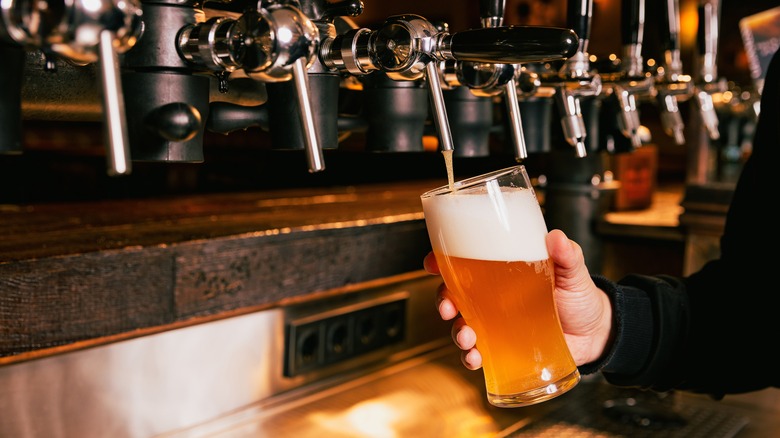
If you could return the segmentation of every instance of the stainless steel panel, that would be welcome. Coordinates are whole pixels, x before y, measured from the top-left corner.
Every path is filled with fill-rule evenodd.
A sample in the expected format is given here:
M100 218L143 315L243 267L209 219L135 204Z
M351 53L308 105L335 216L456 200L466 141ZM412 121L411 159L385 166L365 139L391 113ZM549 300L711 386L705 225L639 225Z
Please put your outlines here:
M448 325L436 317L433 295L441 279L422 273L410 280L341 295L326 300L281 307L66 354L0 367L0 437L24 438L29 437L148 437L190 428L273 398L284 398L283 394L295 394L294 388L311 387L336 379L350 370L385 366L448 342ZM406 338L402 343L304 375L288 378L283 376L286 318L321 312L329 312L373 300L379 302L400 294L407 297L407 319Z

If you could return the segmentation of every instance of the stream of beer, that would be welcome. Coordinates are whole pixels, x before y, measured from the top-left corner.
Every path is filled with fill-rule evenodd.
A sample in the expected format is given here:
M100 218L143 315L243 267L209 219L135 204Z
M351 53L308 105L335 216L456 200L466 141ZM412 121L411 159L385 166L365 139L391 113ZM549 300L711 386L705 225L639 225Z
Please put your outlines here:
M455 191L454 184L454 176L452 159L452 155L453 151L451 150L443 150L442 152L445 162L448 180L448 184L450 191Z

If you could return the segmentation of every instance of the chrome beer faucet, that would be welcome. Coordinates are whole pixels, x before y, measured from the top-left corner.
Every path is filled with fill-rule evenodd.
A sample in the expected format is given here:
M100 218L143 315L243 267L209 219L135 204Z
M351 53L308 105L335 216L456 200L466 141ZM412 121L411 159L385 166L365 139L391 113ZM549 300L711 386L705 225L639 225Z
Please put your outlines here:
M651 95L654 90L652 77L643 70L642 44L644 27L645 7L645 0L623 0L621 8L621 33L623 44L623 56L620 62L620 69L616 72L599 71L604 89L604 94L615 99L619 110L617 114L617 124L623 136L630 140L631 148L639 148L642 144L639 131L641 125L637 106L637 95Z
M303 132L309 172L318 172L324 170L323 152L314 120L309 91L308 68L314 63L321 36L316 25L295 5L279 2L264 2L259 9L246 11L238 19L227 16L214 17L204 22L185 26L179 34L178 43L179 52L190 64L216 72L225 80L228 74L238 72L256 80L268 83L292 81Z
M565 61L564 65L556 74L543 76L542 81L555 87L554 97L558 108L564 139L575 148L575 152L578 157L584 157L588 154L585 142L587 135L580 102L581 98L598 96L602 91L602 85L600 75L591 73L587 50L593 6L592 0L570 0L567 5L567 14L569 26L578 35L578 47L576 53Z
M454 33L440 30L422 16L410 14L389 17L375 30L353 29L332 39L322 41L320 55L326 67L357 76L363 76L376 71L382 71L393 80L404 81L426 80L434 112L434 121L438 131L441 149L445 151L454 150L443 97L439 64L448 61L496 64L513 64L563 59L573 54L576 49L576 38L571 30L551 27L507 26L468 30Z
M658 103L661 113L661 120L664 131L675 140L678 145L685 144L684 125L679 111L678 102L687 100L692 95L691 77L682 73L682 63L680 53L680 23L679 0L664 0L661 2L665 18L662 22L661 42L665 44L664 58L656 77L655 86Z
M10 0L2 3L2 17L5 30L14 41L24 47L41 50L45 57L46 69L53 72L56 68L54 58L60 56L74 63L83 65L97 63L102 99L108 173L112 175L122 175L131 173L131 163L123 93L119 65L118 55L133 47L141 31L141 7L135 0L104 0L92 1L80 0L62 3L53 1Z
M695 101L697 105L702 122L710 139L715 140L720 139L719 122L712 95L726 91L726 83L718 79L717 66L717 49L719 32L720 10L720 2L716 0L701 0L698 9L699 20L698 35L698 43L700 67L699 76L695 82L694 89Z
M508 117L510 134L514 148L516 161L520 162L528 157L528 153L523 129L518 98L518 91L514 71L505 82L496 84L496 87L502 89ZM505 0L480 0L480 7L481 23L483 28L493 28L503 26L505 8ZM520 65L514 65L510 67L519 73ZM505 69L509 69L508 65Z

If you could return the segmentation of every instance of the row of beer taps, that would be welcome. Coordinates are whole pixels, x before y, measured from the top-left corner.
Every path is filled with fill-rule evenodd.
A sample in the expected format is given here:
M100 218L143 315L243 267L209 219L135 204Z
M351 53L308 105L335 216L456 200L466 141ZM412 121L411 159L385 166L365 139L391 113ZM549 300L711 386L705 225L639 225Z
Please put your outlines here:
M505 103L508 135L518 162L528 156L520 109L522 100L541 98L555 100L563 137L580 158L588 154L587 133L580 104L584 98L612 99L616 105L617 127L633 148L641 146L638 98L656 98L665 131L680 144L685 142L678 104L693 95L710 138L718 138L718 121L711 95L723 90L717 72L718 0L703 0L700 14L702 70L696 83L681 72L679 0L664 0L667 45L663 60L654 73L648 70L641 55L645 0L622 0L623 56L618 68L612 71L593 69L588 51L593 0L569 0L566 28L504 25L504 0L480 0L481 28L453 32L416 14L391 15L375 29L355 27L337 31L339 17L357 17L363 10L362 0L288 0L234 1L168 0L5 0L1 4L0 50L9 63L3 76L13 90L20 89L25 52L41 52L45 70L56 75L56 59L97 68L104 126L108 174L130 174L132 161L203 161L202 146L204 130L226 133L264 123L285 145L305 150L309 172L324 170L323 149L336 148L342 124L334 105L343 78L385 78L397 87L425 87L441 151L456 150L443 91L465 86L471 94L489 99L500 97ZM232 80L247 79L262 83L268 91L268 103L254 106L209 98L210 83L217 80L219 91L229 96ZM13 92L3 97L0 125L5 133L0 150L7 153L21 150L21 96ZM548 67L562 61L560 69Z

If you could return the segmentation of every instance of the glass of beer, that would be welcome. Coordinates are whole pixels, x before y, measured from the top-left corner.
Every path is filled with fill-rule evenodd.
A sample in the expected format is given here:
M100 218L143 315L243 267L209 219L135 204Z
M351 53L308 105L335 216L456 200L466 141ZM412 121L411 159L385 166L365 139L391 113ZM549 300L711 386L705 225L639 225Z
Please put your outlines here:
M450 295L466 322L476 332L478 349L482 355L488 402L499 407L518 407L539 403L561 395L577 385L581 378L564 338L554 299L554 270L546 246L547 227L538 201L524 166L519 165L457 182L424 193L421 198L427 228L435 257Z

